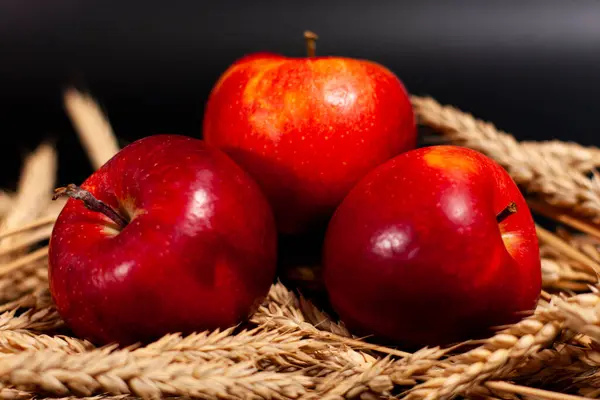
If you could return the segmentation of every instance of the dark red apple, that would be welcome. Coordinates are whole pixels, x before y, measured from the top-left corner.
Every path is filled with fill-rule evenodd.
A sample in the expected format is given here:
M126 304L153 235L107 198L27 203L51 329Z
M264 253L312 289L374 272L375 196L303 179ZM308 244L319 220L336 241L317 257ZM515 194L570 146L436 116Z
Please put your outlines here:
M50 289L59 313L76 334L99 344L113 342L124 344L149 341L170 332L186 333L233 326L248 317L266 295L274 278L276 261L276 226L269 204L254 180L225 154L197 139L174 135L156 135L141 139L124 148L85 181L80 188L73 185L58 190L57 195L65 194L71 196L57 219L50 241L49 268Z
M203 134L206 141L223 149L255 178L270 200L280 232L287 234L305 233L310 228L325 223L350 189L370 170L401 152L414 148L416 144L416 126L409 97L402 83L395 74L383 66L371 61L332 56L320 57L314 56L295 58L269 53L256 53L242 58L225 71L212 90L206 106L203 124Z
M541 268L535 225L525 200L508 173L493 160L473 150L452 146L434 146L411 151L398 156L372 171L353 189L337 210L329 225L324 246L324 280L332 305L349 327L359 334L373 334L383 339L411 346L440 345L489 335L495 326L516 322L535 307L541 290Z

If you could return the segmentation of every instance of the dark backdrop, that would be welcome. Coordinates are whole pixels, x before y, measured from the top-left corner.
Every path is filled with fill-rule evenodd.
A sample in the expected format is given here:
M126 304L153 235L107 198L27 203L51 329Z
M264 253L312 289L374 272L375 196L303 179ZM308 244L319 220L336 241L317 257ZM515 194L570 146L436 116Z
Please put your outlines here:
M60 183L83 180L91 170L61 107L61 90L72 81L87 86L104 105L117 132L125 143L153 133L168 132L199 136L204 103L214 82L229 64L245 53L266 50L299 56L304 54L303 31L309 29L319 33L318 52L371 59L386 65L398 75L413 94L431 95L444 103L451 103L493 123L523 139L552 139L573 140L586 144L598 144L596 117L600 107L600 0L443 1L357 0L334 1L314 0L292 1L161 1L1 0L0 5L0 85L1 185L13 185L22 155L47 137L55 139L60 149Z

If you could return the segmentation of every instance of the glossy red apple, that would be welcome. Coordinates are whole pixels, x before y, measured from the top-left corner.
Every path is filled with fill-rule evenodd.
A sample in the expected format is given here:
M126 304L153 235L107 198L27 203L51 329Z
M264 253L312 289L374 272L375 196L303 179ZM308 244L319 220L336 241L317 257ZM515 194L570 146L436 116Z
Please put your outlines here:
M324 279L332 305L349 327L359 334L373 334L383 339L411 346L447 344L491 334L494 327L515 322L535 307L541 288L541 271L538 244L534 222L523 196L506 171L488 157L470 149L452 146L434 146L411 151L398 156L372 171L353 189L337 210L329 225L324 246Z
M91 176L79 188L73 185L58 190L57 195L64 194L71 196L57 219L50 241L49 264L50 289L59 313L76 334L99 344L113 342L124 344L149 341L170 332L185 333L232 326L244 320L265 297L274 278L276 259L276 226L269 204L254 180L225 154L197 139L174 135L156 135L141 139L124 148Z
M287 234L303 233L327 220L354 184L370 170L401 152L414 148L416 144L416 126L409 97L401 81L386 67L371 61L332 56L295 58L269 53L257 53L242 58L227 69L215 85L206 104L203 126L204 140L222 148L257 180L270 200L280 232Z

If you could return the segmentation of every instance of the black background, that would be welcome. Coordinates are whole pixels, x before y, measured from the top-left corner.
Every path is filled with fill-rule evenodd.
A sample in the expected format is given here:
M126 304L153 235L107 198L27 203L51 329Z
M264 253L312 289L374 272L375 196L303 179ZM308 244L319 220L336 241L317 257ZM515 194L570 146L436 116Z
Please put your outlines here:
M298 57L304 55L303 30L311 29L320 35L317 53L370 59L386 65L397 74L413 94L434 96L441 103L450 103L524 139L549 139L574 140L586 145L598 144L598 114L600 110L600 0L528 1L395 1L391 0L301 1L163 1L1 0L0 5L0 94L1 186L14 185L23 155L45 139L56 140L60 153L59 183L81 182L92 170L62 109L61 93L71 82L86 86L100 100L123 144L153 133L175 133L200 136L203 105L216 79L237 57L263 49Z

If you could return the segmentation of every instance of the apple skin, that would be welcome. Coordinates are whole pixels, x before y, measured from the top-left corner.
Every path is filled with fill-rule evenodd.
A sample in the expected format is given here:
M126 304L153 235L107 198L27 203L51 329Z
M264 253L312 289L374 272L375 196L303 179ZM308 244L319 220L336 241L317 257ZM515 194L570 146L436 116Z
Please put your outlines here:
M103 214L88 210L81 201L69 199L56 221L50 240L49 261L50 289L58 311L69 327L78 335L99 344L114 342L124 345L153 340L164 334L179 332L184 334L233 326L251 314L265 297L275 276L277 236L275 221L270 206L254 180L225 154L198 139L175 135L154 135L139 140L125 147L80 186L99 199L133 219L120 233L114 230L115 225Z
M256 179L271 203L280 233L293 235L306 232L316 226L325 225L341 201L358 180L375 167L400 153L415 148L417 133L413 111L407 91L397 76L381 65L370 61L339 57L313 57L295 58L269 53L257 53L245 56L234 63L225 71L213 88L206 105L203 123L203 136L206 141L224 150Z
M456 146L433 146L410 151L398 156L375 169L357 184L335 212L327 231L323 251L324 280L332 306L350 329L361 335L373 334L382 340L413 347L443 345L490 335L497 326L516 322L535 307L541 291L541 270L538 244L534 222L523 196L507 172L493 160L476 151ZM511 202L516 202L517 212L498 224L495 216Z

